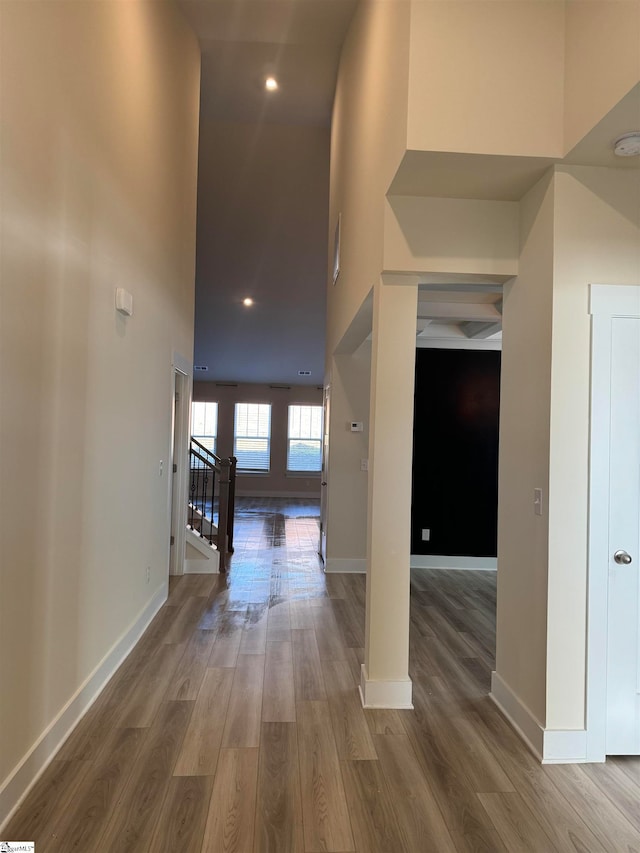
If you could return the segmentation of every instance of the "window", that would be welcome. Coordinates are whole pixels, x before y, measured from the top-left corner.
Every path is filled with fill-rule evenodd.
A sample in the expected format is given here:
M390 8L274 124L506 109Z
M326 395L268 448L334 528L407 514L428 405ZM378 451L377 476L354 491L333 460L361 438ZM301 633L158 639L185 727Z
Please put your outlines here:
M268 472L270 468L270 424L271 408L270 404L235 403L234 454L237 458L237 470L244 472Z
M287 470L291 472L303 471L308 472L317 472L321 471L322 447L322 428L323 410L321 406L301 405L289 405L288 430Z
M191 434L195 439L214 453L216 452L218 409L218 402L192 402Z

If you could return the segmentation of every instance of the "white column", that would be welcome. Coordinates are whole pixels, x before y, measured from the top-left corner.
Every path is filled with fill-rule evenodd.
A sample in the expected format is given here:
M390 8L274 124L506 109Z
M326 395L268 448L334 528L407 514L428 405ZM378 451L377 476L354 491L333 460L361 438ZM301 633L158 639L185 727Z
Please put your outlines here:
M361 694L364 707L411 708L412 685L408 675L409 643L411 491L417 286L386 286L379 282L374 288L374 301L370 412L365 658L361 678Z

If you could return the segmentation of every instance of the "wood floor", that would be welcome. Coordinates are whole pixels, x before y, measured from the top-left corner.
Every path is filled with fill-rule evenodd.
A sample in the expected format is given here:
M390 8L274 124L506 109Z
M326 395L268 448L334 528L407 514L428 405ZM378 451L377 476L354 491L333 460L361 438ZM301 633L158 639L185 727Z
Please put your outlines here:
M316 556L318 504L301 501L256 501L239 500L235 552L227 577L186 576L171 584L170 597L142 639L57 756L4 833L8 839L35 840L37 852L150 851L154 853L333 851L408 853L463 851L599 851L605 853L640 851L640 759L615 759L603 765L540 767L487 698L494 651L495 575L487 572L415 572L412 579L411 666L415 711L363 711L356 687L362 662L365 582L363 576L324 576Z

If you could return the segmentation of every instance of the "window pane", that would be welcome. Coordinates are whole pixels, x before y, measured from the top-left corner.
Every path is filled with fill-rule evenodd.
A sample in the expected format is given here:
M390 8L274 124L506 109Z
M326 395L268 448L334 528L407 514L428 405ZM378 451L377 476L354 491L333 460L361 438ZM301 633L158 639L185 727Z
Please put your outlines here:
M193 401L192 406L191 433L194 438L214 453L216 452L218 408L218 402L205 402Z
M288 438L287 471L321 471L322 424L323 410L321 406L311 406L291 405L289 409Z
M319 441L294 439L289 441L288 446L287 470L292 471L301 471L312 472L321 470L321 442Z
M270 418L271 406L267 404L236 403L235 411L234 454L238 459L237 470L246 471L269 471L270 465Z

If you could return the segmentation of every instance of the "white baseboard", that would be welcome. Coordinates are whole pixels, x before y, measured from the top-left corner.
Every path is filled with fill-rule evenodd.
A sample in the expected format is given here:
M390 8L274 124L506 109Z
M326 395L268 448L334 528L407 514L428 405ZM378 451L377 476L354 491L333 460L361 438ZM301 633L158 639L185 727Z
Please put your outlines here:
M324 571L327 573L361 573L366 574L367 568L367 563L366 558L327 558Z
M577 730L545 729L537 719L495 671L492 674L492 688L490 697L536 756L544 764L587 763L587 733L585 729Z
M167 598L168 585L165 581L152 597L129 627L116 642L102 660L58 713L19 763L0 786L0 834L22 802L72 731L96 699L106 684L135 645Z
M544 731L544 742L542 764L587 763L587 730L549 730Z
M359 689L362 704L364 708L407 709L413 709L412 698L412 682L409 678L395 681L387 680L382 681L369 679L364 664L361 664L361 681Z
M543 748L543 727L537 719L520 699L502 679L498 673L494 671L492 673L490 697L539 760L542 760Z
M413 569L436 569L459 570L472 570L493 571L497 571L497 558L493 557L479 557L457 556L433 555L411 555L410 560L410 567Z

